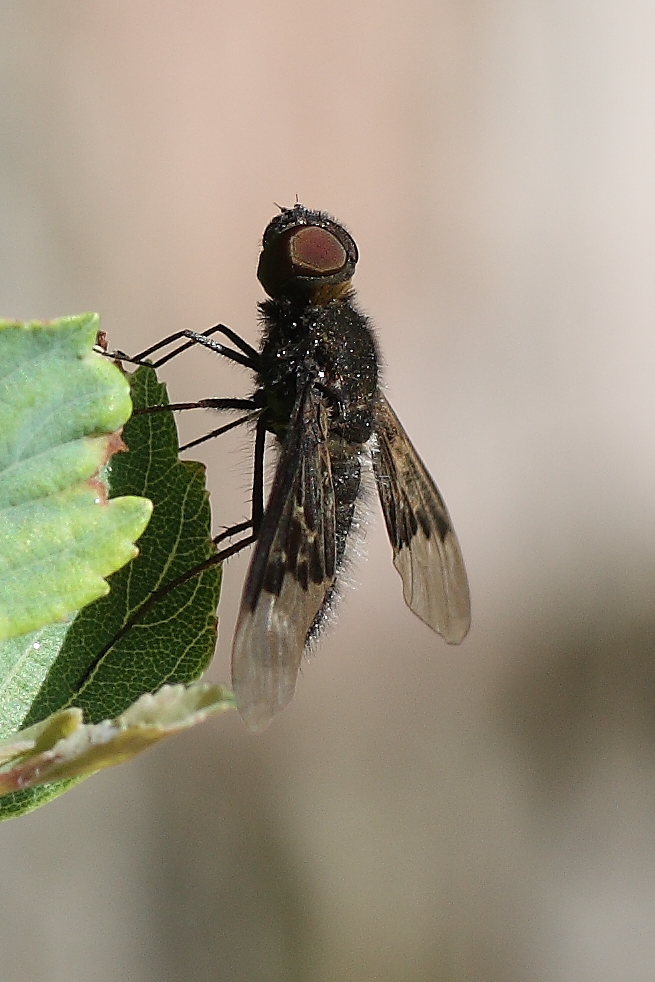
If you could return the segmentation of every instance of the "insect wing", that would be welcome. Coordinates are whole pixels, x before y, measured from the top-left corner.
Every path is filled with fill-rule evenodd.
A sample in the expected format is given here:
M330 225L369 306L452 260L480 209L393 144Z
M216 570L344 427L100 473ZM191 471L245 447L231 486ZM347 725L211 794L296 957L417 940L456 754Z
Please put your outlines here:
M470 607L468 581L460 548L443 499L386 398L378 392L375 413L375 435L372 442L373 466L388 533L393 550L394 565L402 579L405 602L414 613L447 641L454 644L462 641L470 628Z
M232 650L232 682L240 714L251 730L262 730L292 698L308 632L335 578L335 500L327 441L327 409L310 382L297 400L277 467L271 492L244 588Z

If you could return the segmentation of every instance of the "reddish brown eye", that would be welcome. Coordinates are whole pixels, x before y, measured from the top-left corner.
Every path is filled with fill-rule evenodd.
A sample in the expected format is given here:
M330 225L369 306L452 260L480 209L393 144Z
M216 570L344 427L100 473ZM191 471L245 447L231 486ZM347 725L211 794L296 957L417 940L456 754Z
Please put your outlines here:
M297 207L285 210L269 224L264 234L258 268L258 277L269 297L305 298L313 297L316 302L327 303L331 297L339 296L348 290L358 258L357 248L350 235L328 216Z
M289 251L292 264L299 270L303 270L310 275L327 275L337 272L343 268L347 260L347 254L341 242L330 232L326 229L314 226L306 226L298 229L292 234L289 244Z

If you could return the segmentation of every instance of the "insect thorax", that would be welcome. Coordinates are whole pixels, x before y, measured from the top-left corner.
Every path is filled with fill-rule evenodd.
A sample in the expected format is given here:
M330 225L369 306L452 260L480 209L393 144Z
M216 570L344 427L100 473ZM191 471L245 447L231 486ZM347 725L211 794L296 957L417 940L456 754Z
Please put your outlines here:
M361 447L371 436L373 416L373 399L378 385L378 358L375 340L367 318L355 308L351 296L321 305L297 305L287 300L269 300L259 305L263 323L262 366L257 378L259 387L263 390L269 418L269 429L283 439L300 386L312 377L329 408L330 443L335 442L334 451L339 454L338 443Z

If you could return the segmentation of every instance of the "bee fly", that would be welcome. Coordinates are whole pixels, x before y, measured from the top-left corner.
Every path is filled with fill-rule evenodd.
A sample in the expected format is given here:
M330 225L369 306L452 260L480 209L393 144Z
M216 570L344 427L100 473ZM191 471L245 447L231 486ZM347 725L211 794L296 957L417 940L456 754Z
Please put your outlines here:
M255 416L257 420L252 518L217 538L250 529L252 533L208 561L219 561L255 540L256 544L244 587L232 650L232 682L240 714L251 730L262 730L292 698L305 646L316 637L334 594L336 580L343 562L361 482L362 460L370 455L396 567L402 579L405 602L416 615L449 643L457 644L465 637L470 625L469 591L462 555L443 499L379 386L379 358L369 319L357 308L351 283L358 259L357 245L345 228L325 214L296 205L273 218L264 233L257 275L269 298L259 305L264 337L258 352L222 324L201 335L181 331L133 359L141 359L177 337L190 338L182 347L198 342L255 371L256 388L252 399L206 399L197 404L174 404L169 408L249 409L249 414L210 433L214 435ZM273 433L281 448L267 506L263 507L263 458L266 433ZM209 339L208 334L221 332L238 350Z

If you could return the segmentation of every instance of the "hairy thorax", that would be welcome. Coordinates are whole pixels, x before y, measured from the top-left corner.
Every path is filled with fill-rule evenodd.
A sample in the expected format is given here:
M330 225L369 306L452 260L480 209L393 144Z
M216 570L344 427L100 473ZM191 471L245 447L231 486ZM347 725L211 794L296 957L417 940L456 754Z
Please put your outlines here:
M295 305L287 301L267 301L260 306L264 329L261 369L258 378L259 387L265 392L270 430L283 439L299 390L308 379L313 379L325 395L330 409L329 439L334 452L350 454L368 441L372 430L372 401L378 384L377 353L374 338L366 317L356 309L350 295L321 305Z

